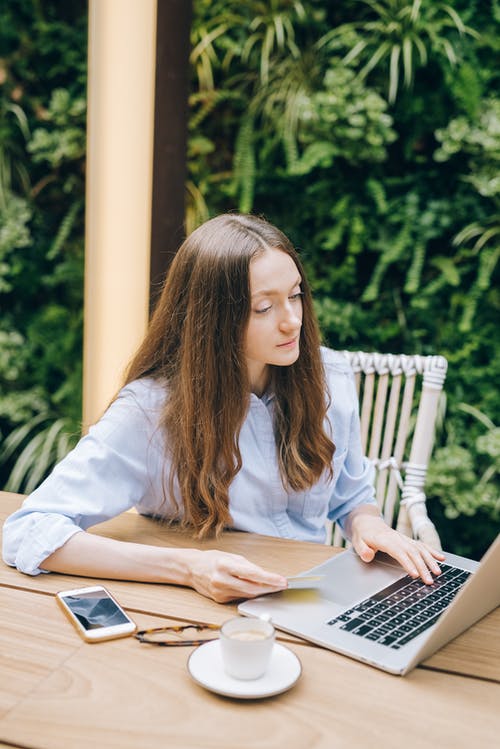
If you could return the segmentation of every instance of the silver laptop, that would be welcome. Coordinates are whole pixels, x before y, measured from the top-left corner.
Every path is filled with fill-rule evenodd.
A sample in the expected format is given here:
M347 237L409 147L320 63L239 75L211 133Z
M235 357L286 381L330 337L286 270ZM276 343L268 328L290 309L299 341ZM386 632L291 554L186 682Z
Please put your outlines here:
M378 553L372 563L364 563L351 548L336 555L326 562L298 576L298 587L304 576L303 586L245 601L237 607L241 614L249 616L269 615L277 628L394 674L403 675L500 604L500 534L479 563L447 552L441 573L430 586L406 575L398 563L387 555Z

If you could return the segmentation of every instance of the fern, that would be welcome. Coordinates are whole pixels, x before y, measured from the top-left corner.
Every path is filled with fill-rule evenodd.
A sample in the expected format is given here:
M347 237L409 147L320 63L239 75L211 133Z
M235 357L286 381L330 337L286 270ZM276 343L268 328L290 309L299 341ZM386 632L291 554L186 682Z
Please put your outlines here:
M366 189L368 194L374 201L377 211L381 215L385 215L388 210L388 206L386 192L383 183L377 179L369 178L366 182Z
M186 186L187 198L186 202L185 223L186 233L189 235L192 231L209 218L209 210L202 191L191 181L187 181Z
M404 288L405 292L409 294L415 294L419 289L426 251L426 245L425 241L421 240L415 244L412 261L408 271Z
M52 421L48 413L42 413L34 417L25 424L15 429L4 442L4 447L0 455L0 462L5 463L14 453L18 453L5 487L6 491L29 493L33 491L58 461L62 459L76 442L77 438L74 428L67 419L60 418ZM45 427L39 430L40 425L45 423Z
M407 220L397 235L393 242L389 242L387 247L383 251L376 265L369 283L362 295L362 301L368 302L373 301L377 298L381 282L385 274L389 267L401 259L410 244L411 238L411 223Z
M58 255L69 236L72 230L83 204L83 200L75 200L70 206L61 223L55 238L47 253L47 259L52 260Z
M471 251L473 255L479 254L479 259L476 278L473 284L465 298L462 317L459 324L460 332L467 332L471 330L474 316L479 302L482 297L491 287L491 281L500 256L500 244L498 244L498 238L500 234L500 225L494 216L491 221L492 225L487 228L478 223L469 224L454 237L453 244L458 247L465 245L471 240L475 240Z
M203 91L192 94L189 98L189 103L191 110L200 103L200 107L197 113L191 113L189 121L189 128L192 133L209 117L220 104L235 99L239 99L240 95L236 92L228 90L217 90L213 89L209 91Z
M239 208L240 211L246 213L252 210L254 195L256 171L255 164L254 139L254 121L252 115L248 115L243 118L236 140L233 166L234 172L234 183L237 191Z
M288 128L284 131L282 140L288 169L291 174L296 174L299 167L299 154L297 144L296 136L292 128Z
M363 240L366 235L366 229L365 224L360 214L356 213L352 218L350 225L350 234L347 248L348 258L352 258L352 261L355 261L353 256L358 255L362 252L364 246L364 242Z

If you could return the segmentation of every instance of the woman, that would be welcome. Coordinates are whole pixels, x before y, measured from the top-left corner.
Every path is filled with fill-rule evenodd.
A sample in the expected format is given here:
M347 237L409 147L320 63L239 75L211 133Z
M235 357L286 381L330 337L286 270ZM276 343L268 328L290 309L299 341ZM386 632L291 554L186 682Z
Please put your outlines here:
M219 602L256 596L286 588L286 578L261 568L240 556L221 552L157 547L123 542L83 532L89 527L135 506L140 513L177 521L192 528L197 538L219 533L225 527L283 537L323 542L326 516L338 522L362 559L368 563L380 549L395 557L409 574L430 583L443 555L392 530L379 515L370 478L370 466L361 453L357 401L350 370L342 356L320 346L310 291L297 254L288 239L268 222L253 216L226 214L206 222L186 239L173 261L146 337L129 367L124 387L99 421L4 526L4 560L27 574L55 571L79 575L188 585Z

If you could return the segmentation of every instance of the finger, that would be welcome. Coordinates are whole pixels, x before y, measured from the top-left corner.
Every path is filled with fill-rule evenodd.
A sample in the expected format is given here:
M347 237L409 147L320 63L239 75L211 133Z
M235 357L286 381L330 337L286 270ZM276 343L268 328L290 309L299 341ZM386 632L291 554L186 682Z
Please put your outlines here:
M283 589L287 587L287 579L281 575L269 572L259 567L252 565L251 567L239 568L236 569L232 568L228 570L229 574L238 579L262 586Z
M226 585L237 591L257 595L262 592L270 592L276 590L281 590L287 587L287 579L281 575L267 571L245 560L243 564L234 563L234 561L226 565L220 566L217 575L219 584Z
M258 596L282 590L282 586L277 587L264 585L240 578L229 577L225 579L212 580L210 588L210 596L218 602L227 602L242 599L254 598Z
M368 546L362 539L355 544L355 549L360 558L365 562L371 562L375 555L375 550Z
M432 575L436 576L441 573L441 569L437 563L430 548L421 542L414 542L407 552L411 563L417 570L419 575L427 584L431 584L434 580Z
M393 534L386 536L379 545L380 550L386 551L398 561L409 575L414 578L420 577L426 584L430 584L434 581L431 572L437 576L441 571L435 559L444 559L444 555L439 551L435 550L423 542L416 541L400 534Z
M238 597L243 598L253 598L259 596L265 595L276 592L279 592L284 589L281 587L268 586L268 585L263 586L259 584L254 584L245 580L244 583L238 591Z
M432 584L433 578L424 558L422 556L419 550L416 550L409 554L411 560L418 572L418 576L427 584Z
M438 559L443 561L445 557L442 553L436 551L425 546L421 551L423 557L428 567L435 576L441 574L441 569L439 565L436 560Z
M389 552L401 565L406 572L413 578L417 578L421 576L420 571L417 565L412 557L408 552L403 549L398 549Z
M397 543L385 543L379 545L379 549L391 555L413 579L420 577L426 582L432 582L432 578L427 567L423 561L419 554L415 554L414 542L409 539L403 539L399 538Z
M430 554L432 558L437 560L444 561L446 557L444 553L440 550L434 548L423 542L420 542L421 546L426 550L426 552Z

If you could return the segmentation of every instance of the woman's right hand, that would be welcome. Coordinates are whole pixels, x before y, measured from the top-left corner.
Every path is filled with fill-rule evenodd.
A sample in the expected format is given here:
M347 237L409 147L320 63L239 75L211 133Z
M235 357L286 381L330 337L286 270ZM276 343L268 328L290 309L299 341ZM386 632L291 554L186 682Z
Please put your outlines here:
M45 570L90 577L129 580L190 586L200 593L220 603L253 597L285 589L288 585L285 577L265 570L239 555L213 550L207 551L146 545L116 540L84 532L77 532L62 546L45 559L41 566Z
M219 603L224 603L237 599L251 598L285 589L287 585L287 579L281 575L269 572L249 561L244 556L214 550L206 551L190 550L192 555L189 561L190 577L189 585L198 592Z

